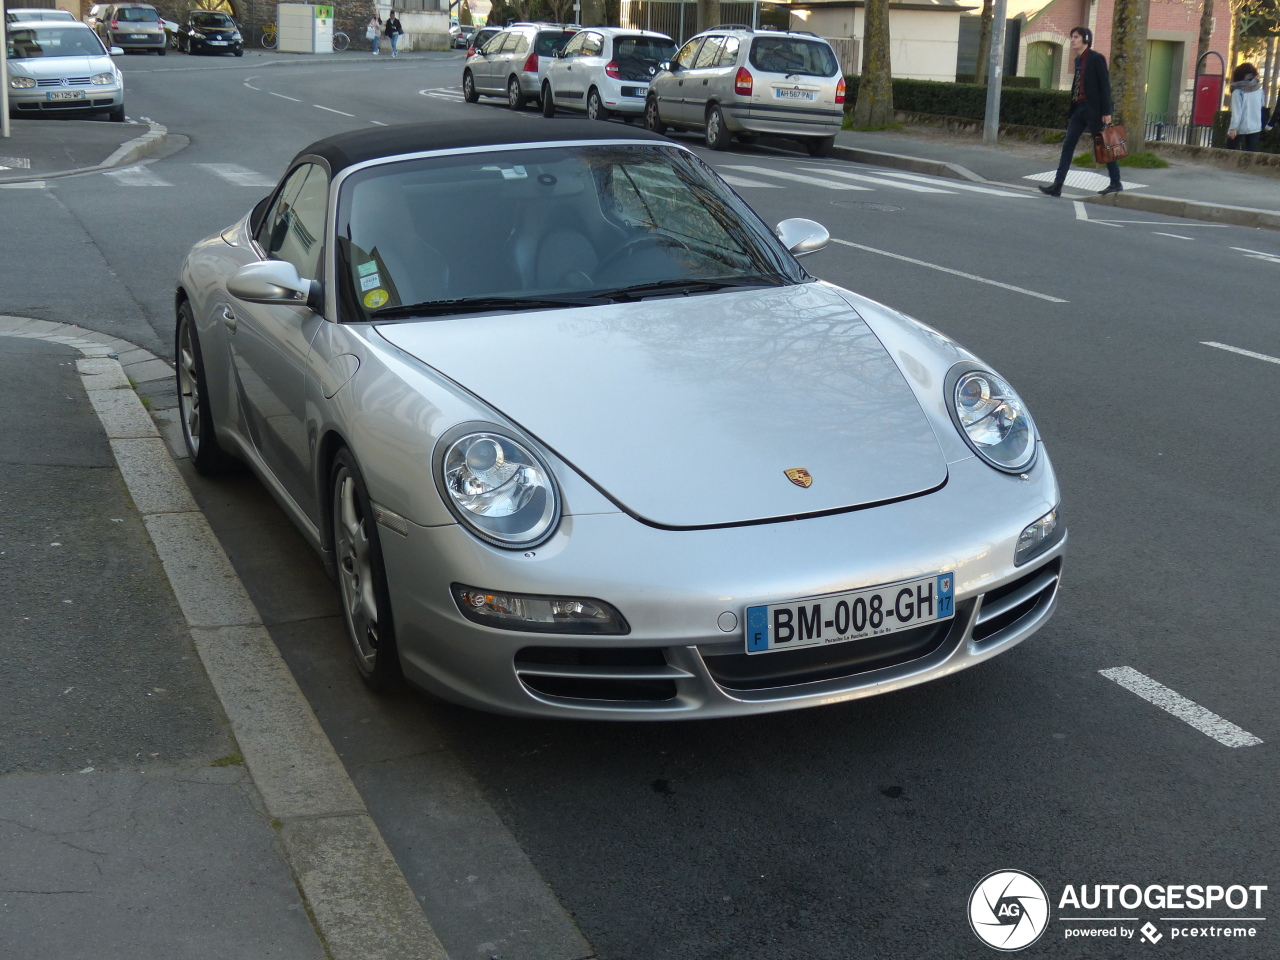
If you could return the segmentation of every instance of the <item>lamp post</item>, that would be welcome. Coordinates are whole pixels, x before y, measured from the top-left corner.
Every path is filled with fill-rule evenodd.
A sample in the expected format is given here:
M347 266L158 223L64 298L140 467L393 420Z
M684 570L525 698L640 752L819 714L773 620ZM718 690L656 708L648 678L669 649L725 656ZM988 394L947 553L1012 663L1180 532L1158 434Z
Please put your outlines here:
M7 21L0 23L0 136L6 138L10 137L9 98L9 80L7 72Z
M1002 89L1002 75L1005 35L1007 0L996 0L991 33L987 75L987 93L984 123L984 142L989 145L994 145L998 142L1000 108Z

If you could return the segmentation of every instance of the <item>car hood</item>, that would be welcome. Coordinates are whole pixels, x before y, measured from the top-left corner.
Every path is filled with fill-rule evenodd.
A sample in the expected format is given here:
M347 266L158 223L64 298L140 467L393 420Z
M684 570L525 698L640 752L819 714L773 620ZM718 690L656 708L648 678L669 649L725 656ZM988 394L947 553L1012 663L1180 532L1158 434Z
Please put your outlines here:
M112 71L111 57L104 55L86 57L70 57L38 58L8 61L9 72L14 76L25 76L37 79L59 79L65 77L83 77Z
M699 527L755 522L851 508L909 497L937 488L946 481L948 467L915 396L883 346L837 289L817 282L800 285L661 299L607 306L379 325L379 335L478 396L552 449L630 514L663 527ZM798 468L809 471L811 486L797 485L786 472Z

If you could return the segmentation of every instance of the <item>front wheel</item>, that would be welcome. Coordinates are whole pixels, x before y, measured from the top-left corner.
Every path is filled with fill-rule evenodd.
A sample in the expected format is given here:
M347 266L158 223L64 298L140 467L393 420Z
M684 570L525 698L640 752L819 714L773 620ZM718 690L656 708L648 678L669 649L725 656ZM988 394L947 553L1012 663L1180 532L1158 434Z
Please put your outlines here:
M349 45L349 36L342 32L338 32L333 35L333 49L338 52L345 51Z
M183 432L184 443L192 465L201 475L215 475L227 472L235 466L236 460L222 448L218 442L207 391L203 358L190 304L185 301L177 309L175 353L177 372L177 394L179 417Z
M336 455L330 476L330 504L332 543L339 595L348 636L357 669L363 681L372 689L383 693L398 686L402 676L394 629L378 528L367 489L353 455L345 447Z
M469 70L464 73L462 84L464 101L473 104L479 101L479 95L476 89L473 76Z
M597 89L593 87L588 93L587 102L587 118L593 120L607 120L611 118L611 111L606 108L603 104Z
M527 101L517 77L512 76L509 81L507 88L508 100L509 107L515 111L519 111L525 108Z
M123 103L109 110L107 117L110 122L115 122L122 123L126 120L125 113L125 108Z
M708 147L717 151L723 151L729 148L731 141L731 135L725 124L722 112L718 106L713 106L708 112L706 119L705 134L705 140Z
M805 145L810 155L814 157L826 157L830 155L833 149L835 142L835 136L813 138L806 141Z
M644 116L644 126L646 130L658 134L665 134L667 130L667 126L662 120L659 113L657 99L651 96L646 102Z
M543 117L549 119L554 117L556 111L553 94L549 82L544 82L541 91L540 103Z

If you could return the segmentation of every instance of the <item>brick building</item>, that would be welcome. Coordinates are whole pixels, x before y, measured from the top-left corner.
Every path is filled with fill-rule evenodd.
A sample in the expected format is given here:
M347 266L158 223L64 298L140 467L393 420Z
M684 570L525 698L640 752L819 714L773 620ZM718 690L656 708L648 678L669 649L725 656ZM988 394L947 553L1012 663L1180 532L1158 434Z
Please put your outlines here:
M1190 112L1196 53L1203 0L1150 0L1148 26L1146 115L1149 122L1172 122ZM1026 19L1020 42L1016 74L1039 77L1043 88L1070 89L1074 65L1068 49L1070 29L1083 24L1094 32L1094 49L1110 59L1114 0L1054 0ZM1214 29L1209 49L1228 57L1230 21L1226 0L1215 3ZM1209 57L1206 70L1219 73L1217 60Z

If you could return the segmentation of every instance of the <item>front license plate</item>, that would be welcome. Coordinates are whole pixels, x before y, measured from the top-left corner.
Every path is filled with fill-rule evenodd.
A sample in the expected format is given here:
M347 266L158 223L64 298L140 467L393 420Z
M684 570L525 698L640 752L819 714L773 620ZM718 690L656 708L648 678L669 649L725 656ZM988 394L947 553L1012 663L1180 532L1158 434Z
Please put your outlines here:
M212 45L225 45L226 41L217 40L213 40L208 42Z
M47 100L52 101L79 100L85 99L85 91L58 91L47 93Z
M817 96L817 91L800 88L796 87L792 88L785 88L774 87L775 99L807 101L815 101Z
M756 654L853 641L892 633L951 618L954 614L954 575L948 573L851 592L764 606L748 607L746 613L746 653Z

